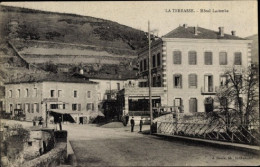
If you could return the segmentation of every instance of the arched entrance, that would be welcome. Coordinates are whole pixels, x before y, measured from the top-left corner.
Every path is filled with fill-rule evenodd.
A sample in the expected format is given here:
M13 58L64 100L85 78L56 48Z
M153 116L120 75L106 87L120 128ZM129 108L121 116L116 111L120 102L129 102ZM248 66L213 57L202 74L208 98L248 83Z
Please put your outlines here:
M205 97L204 104L205 108L205 112L208 112L206 113L211 112L214 110L214 99L211 97L207 97L206 99Z

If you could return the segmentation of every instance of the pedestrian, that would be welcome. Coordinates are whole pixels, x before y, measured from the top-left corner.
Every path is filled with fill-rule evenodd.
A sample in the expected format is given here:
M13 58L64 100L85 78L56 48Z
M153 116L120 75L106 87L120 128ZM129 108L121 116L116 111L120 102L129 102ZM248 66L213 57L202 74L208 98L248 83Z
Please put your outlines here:
M126 126L128 123L129 119L129 115L128 114L125 116Z
M131 132L135 131L134 130L135 120L134 122L134 117L132 117L131 121L130 119L131 127Z
M140 128L140 132L142 132L143 121L141 117L141 119L139 124Z
M59 124L59 129L62 130L62 123L61 125L62 120L60 116L59 118L59 122L58 120Z

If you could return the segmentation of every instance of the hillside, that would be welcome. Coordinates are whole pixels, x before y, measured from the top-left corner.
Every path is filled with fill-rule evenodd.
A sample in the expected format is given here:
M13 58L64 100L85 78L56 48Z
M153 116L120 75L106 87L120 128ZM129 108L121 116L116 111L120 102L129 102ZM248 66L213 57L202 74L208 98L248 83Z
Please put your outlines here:
M252 47L252 62L258 64L259 64L259 59L258 61L259 57L259 55L258 57L259 53L258 44L259 46L258 41L258 34L253 35L246 38L252 40L253 40Z
M5 67L1 69L1 77L1 83L6 82L10 76L16 76L17 70L13 70L19 67L20 72L25 71L25 74L34 73L23 66L17 67L16 63L11 62L18 53L22 59L29 63L37 66L41 72L41 70L56 72L69 72L73 73L81 68L86 72L92 75L99 76L103 76L109 74L114 74L120 76L131 77L135 76L135 69L137 55L136 51L148 44L145 32L134 29L130 27L106 20L87 16L83 16L72 14L57 13L14 7L0 5L0 41L4 47L0 49L11 51L15 53L3 53L1 57L7 57L2 59L1 64Z
M48 41L57 42L77 44L81 44L98 46L105 47L111 47L126 50L137 50L141 48L146 45L147 41L144 31L140 31L127 26L121 25L115 22L87 16L83 16L71 14L55 13L16 7L2 6L0 4L0 20L1 28L0 35L3 37L7 37L10 39L18 39Z

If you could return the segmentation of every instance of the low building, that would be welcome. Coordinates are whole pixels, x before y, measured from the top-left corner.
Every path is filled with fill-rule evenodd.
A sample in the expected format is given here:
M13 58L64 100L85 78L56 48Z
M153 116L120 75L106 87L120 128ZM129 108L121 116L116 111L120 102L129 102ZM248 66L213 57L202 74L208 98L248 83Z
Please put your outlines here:
M62 110L65 113L69 113L77 123L81 122L80 117L84 116L88 117L92 112L98 113L97 93L97 83L88 80L78 79L74 78L70 76L57 76L49 75L41 78L37 77L27 79L25 78L19 81L12 81L5 84L6 106L6 111L10 113L14 116L18 114L24 115L26 120L30 121L37 117L41 117L46 121L46 111L53 111L58 110L58 113L62 114Z
M102 74L102 73L94 75L91 75L82 71L79 73L74 73L73 76L79 78L84 79L98 83L97 84L97 93L98 109L104 113L107 119L119 119L122 114L122 110L119 110L120 103L119 102L117 98L118 96L119 91L120 91L126 87L130 87L139 85L138 84L137 79L135 71L131 71L127 72L124 74Z

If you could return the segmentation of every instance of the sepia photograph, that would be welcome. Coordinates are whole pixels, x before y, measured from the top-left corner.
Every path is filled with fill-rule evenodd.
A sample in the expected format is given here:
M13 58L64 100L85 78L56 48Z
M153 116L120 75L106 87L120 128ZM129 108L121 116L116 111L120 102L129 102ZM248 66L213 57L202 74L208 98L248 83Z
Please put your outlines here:
M259 56L258 45L258 0L234 0L228 1L220 0L206 1L188 0L186 1L27 1L0 2L0 167L50 167L133 166L260 166Z

